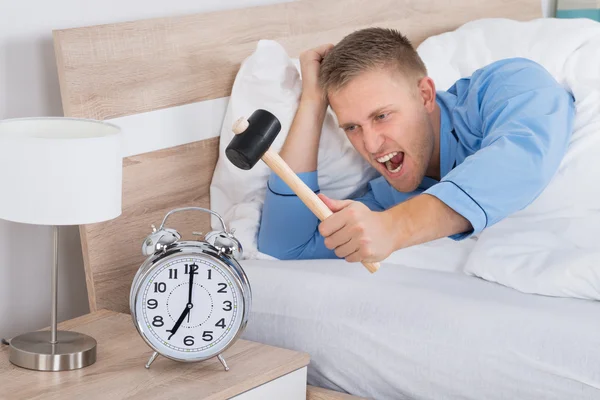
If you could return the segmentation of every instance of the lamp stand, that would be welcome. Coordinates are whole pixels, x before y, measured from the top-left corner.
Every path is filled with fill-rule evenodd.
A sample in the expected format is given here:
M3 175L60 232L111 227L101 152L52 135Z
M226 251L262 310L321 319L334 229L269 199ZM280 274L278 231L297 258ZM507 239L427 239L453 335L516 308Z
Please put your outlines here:
M52 371L71 370L86 367L96 362L96 340L88 335L69 331L57 331L58 293L58 226L53 226L54 238L54 260L52 274L52 299L51 330L30 332L14 337L10 342L10 362L20 367L42 371Z

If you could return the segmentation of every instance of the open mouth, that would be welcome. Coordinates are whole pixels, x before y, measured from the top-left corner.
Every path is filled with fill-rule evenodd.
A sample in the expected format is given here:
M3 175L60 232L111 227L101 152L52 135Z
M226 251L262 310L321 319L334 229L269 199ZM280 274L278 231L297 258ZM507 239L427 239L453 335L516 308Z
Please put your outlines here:
M379 163L384 165L390 174L395 174L401 171L403 165L404 157L404 152L392 152L376 159Z

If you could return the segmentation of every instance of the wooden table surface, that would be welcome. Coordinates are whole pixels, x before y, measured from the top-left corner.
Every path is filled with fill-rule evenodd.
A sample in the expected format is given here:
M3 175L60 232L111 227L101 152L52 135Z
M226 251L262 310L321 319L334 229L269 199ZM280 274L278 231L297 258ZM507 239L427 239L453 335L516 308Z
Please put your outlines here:
M0 346L0 398L21 399L60 399L75 398L88 400L99 399L191 399L227 399L264 383L306 366L310 362L308 354L243 340L239 340L223 354L230 368L227 373L216 358L197 363L179 363L160 356L148 370L144 367L152 352L137 332L129 315L103 310L58 324L60 329L77 331L94 337L98 342L96 363L86 368L71 371L53 372L32 371L14 366L9 361L9 346Z

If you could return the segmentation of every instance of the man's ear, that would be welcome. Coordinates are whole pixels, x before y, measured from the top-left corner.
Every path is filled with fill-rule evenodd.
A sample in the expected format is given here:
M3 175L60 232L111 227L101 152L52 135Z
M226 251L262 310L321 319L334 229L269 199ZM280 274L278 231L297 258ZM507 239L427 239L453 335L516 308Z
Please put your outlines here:
M432 78L425 76L419 80L418 85L418 89L419 93L424 105L428 112L432 112L435 108L436 92L435 84Z

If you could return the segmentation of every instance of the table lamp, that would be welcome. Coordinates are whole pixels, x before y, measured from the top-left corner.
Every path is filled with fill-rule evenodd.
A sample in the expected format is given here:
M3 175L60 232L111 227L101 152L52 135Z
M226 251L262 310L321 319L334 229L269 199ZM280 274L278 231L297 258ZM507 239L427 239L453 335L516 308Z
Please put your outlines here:
M52 299L50 330L25 333L10 340L10 361L15 365L33 370L56 371L77 369L93 364L96 359L96 340L87 335L70 331L57 331L58 241L58 226L88 224L109 220L121 215L122 177L121 132L118 127L101 121L57 117L53 118L20 118L0 121L0 184L2 188L0 199L0 219L21 223L53 226L54 242L54 255L51 284Z

